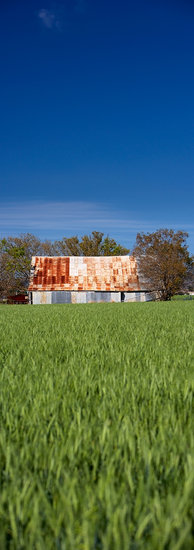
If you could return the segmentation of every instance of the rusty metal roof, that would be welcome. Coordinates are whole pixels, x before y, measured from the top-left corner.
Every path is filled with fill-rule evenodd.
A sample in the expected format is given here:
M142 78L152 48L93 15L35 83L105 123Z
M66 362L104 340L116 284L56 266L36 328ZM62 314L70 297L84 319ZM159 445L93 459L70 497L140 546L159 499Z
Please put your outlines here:
M39 257L37 256L32 258L30 283L29 288L30 291L54 291L58 290L81 291L140 291L140 285L137 270L136 260L132 257L127 256L95 257Z

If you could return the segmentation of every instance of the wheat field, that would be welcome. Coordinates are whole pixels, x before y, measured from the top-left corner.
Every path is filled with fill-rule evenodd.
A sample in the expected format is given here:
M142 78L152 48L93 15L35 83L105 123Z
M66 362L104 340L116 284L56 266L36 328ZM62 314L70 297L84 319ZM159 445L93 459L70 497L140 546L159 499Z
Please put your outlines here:
M38 306L0 306L0 537L0 549L17 550L191 550L194 546L194 301L164 303L102 304Z

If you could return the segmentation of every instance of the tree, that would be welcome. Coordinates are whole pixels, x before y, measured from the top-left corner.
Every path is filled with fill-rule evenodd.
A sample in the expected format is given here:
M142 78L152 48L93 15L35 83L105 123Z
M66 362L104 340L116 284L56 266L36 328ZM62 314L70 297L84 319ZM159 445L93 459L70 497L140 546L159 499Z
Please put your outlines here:
M81 238L80 247L82 251L83 256L101 256L102 254L102 249L103 233L95 231L93 231L91 235L85 235Z
M119 244L113 239L109 238L109 236L108 236L106 237L105 237L101 247L102 251L102 255L107 256L115 256L128 255L129 253L129 249L123 247Z
M81 252L79 240L77 236L75 236L68 238L64 237L61 241L56 241L54 244L55 248L59 255L66 256L80 256Z
M143 234L145 233L138 233L136 239L136 244L134 248L133 253L137 260L140 274L147 289L158 292L158 296L160 300L170 300L174 294L181 290L183 284L186 279L191 259L190 258L186 242L188 235L186 232L179 231L175 232L171 229L160 229L153 233Z
M182 286L182 291L185 292L194 291L194 256L191 256L188 263L186 276Z
M104 238L103 232L93 231L91 235L83 235L79 241L78 236L74 236L70 238L65 237L60 241L56 242L55 245L59 254L67 256L103 256L122 255L126 255L129 253L129 249L123 247L119 244L113 239L110 239L108 235Z
M54 251L54 245L49 241L41 242L38 238L31 234L27 233L28 234L22 234L18 237L13 237L3 238L0 242L0 294L4 297L16 292L24 292L28 287L31 259L33 255L53 255Z

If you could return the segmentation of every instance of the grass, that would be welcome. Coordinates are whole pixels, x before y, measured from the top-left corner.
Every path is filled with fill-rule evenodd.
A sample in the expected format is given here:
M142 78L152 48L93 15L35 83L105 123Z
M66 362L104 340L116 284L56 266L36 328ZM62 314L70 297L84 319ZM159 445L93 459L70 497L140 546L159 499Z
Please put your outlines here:
M178 301L179 300L194 300L194 295L185 294L183 295L174 295L172 298L172 300Z
M194 410L193 405L194 383L194 349L193 344L194 302L187 302L35 306L1 306L0 311L0 410L1 418L0 443L0 548L13 550L189 550L194 548Z

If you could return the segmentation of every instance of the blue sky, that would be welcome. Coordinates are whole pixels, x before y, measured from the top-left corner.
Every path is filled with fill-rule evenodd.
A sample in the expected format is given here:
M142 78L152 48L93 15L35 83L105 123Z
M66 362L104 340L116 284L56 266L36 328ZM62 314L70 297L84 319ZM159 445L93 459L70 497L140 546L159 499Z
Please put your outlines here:
M0 181L1 191L0 214L0 236L30 231L41 237L54 239L75 234L82 235L93 230L101 230L132 248L137 231L153 231L160 227L171 227L188 231L190 250L194 252L194 77L194 3L189 0L119 0L77 0L41 1L7 0L0 8L1 85L0 90Z

